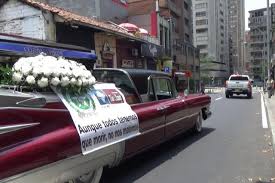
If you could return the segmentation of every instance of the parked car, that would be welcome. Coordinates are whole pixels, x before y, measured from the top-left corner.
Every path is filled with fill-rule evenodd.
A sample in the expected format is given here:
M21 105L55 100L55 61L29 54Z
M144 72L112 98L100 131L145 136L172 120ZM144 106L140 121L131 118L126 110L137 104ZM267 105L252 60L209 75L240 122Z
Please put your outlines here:
M248 98L252 98L252 82L249 77L248 75L231 75L228 81L226 81L226 88L225 92L226 98L232 97L234 93L235 94L240 95L242 94L247 95Z
M137 154L172 138L190 129L198 133L202 131L202 120L207 119L210 115L210 104L211 100L209 96L202 94L194 94L186 96L177 92L174 84L169 75L162 72L145 70L109 69L97 69L92 72L98 82L103 82L114 83L124 95L126 100L138 117L140 135L124 141L116 143L86 155L82 155L78 133L69 112L57 96L53 93L41 93L24 91L19 91L3 86L0 91L0 182L17 183L46 183L85 182L93 183L98 182L101 176L103 167L112 167L129 158Z

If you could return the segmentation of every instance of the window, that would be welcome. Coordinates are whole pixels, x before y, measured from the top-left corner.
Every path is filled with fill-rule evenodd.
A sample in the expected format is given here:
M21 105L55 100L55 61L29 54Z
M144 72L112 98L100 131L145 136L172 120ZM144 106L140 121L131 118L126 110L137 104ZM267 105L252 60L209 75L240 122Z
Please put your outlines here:
M196 25L207 25L208 24L208 20L206 19L202 19L204 20L196 20Z
M185 23L185 25L189 26L189 19L185 18L184 17Z
M128 104L132 104L139 103L140 101L135 89L135 88L128 76L124 73L120 71L102 70L95 70L94 69L93 74L95 77L99 82L114 83L116 86L124 95Z
M207 16L207 12L206 11L202 11L200 12L196 12L196 17L202 17Z
M201 50L206 49L208 49L208 45L197 45L197 48Z
M197 39L195 40L200 41L207 41L208 40L208 36L199 36L195 38Z
M173 95L171 81L169 79L165 78L154 78L152 79L153 83L153 87L156 95L157 96L157 100L161 100L166 99L173 98Z
M248 81L248 77L238 76L233 76L229 79L231 80L244 81Z
M198 9L207 8L207 3L198 3L200 4L195 4L195 9Z
M208 33L208 29L207 28L203 28L201 29L196 29L196 33L199 33L197 34L202 33Z
M187 11L189 8L189 7L187 3L185 1L184 3L184 7Z

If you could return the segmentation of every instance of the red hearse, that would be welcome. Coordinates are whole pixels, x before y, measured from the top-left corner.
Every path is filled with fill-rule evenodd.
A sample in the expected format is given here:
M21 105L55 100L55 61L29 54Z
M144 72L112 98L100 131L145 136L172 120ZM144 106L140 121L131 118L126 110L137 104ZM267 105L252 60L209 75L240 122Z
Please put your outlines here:
M209 115L210 97L206 95L198 94L185 96L177 92L171 78L166 74L162 72L143 70L101 69L97 69L93 73L99 82L113 82L123 93L126 99L138 116L140 129L140 135L124 142L118 143L85 156L81 154L78 134L70 115L61 101L54 93L24 93L5 88L0 89L0 178L0 182L66 182L72 180L76 182L97 182L101 175L103 166L112 166L116 165L123 160L171 138L178 134L182 133L189 129L199 132L202 130L202 119L206 119Z
M81 153L81 146L78 133L70 114L60 99L55 93L35 92L20 87L4 86L0 86L0 182L15 183L54 183L77 182L93 183L99 181L101 176L103 167L112 167L129 158L141 152L172 138L173 137L190 129L199 132L202 130L202 119L206 119L210 114L209 108L211 100L209 96L201 94L196 94L185 96L181 93L178 93L174 84L170 76L162 72L143 70L109 69L97 69L92 72L98 82L103 82L114 83L121 91L132 108L136 113L138 117L140 130L141 134L131 139L117 143L85 155ZM17 45L11 48L19 49L21 45ZM7 54L14 55L13 53L7 51ZM0 45L6 45L0 41Z

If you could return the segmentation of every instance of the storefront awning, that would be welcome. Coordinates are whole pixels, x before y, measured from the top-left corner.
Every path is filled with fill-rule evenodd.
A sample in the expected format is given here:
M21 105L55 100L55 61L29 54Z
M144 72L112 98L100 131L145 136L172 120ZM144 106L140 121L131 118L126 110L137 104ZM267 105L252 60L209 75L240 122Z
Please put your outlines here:
M66 58L77 59L81 59L96 60L97 58L95 54L87 52L75 50L59 48L55 48L48 46L41 46L23 43L17 43L2 41L0 41L0 53L8 53L9 55L13 53L16 55L33 56L37 55L43 52L44 53L48 55L57 57L62 56Z

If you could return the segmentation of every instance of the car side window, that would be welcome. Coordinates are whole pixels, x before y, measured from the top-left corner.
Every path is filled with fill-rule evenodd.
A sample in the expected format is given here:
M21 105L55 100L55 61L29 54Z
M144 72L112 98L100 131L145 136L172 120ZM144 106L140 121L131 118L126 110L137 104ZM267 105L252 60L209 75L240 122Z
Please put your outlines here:
M153 86L155 94L157 98L157 100L162 100L166 99L173 98L173 94L171 82L169 79L165 78L154 78L152 79L153 83Z

